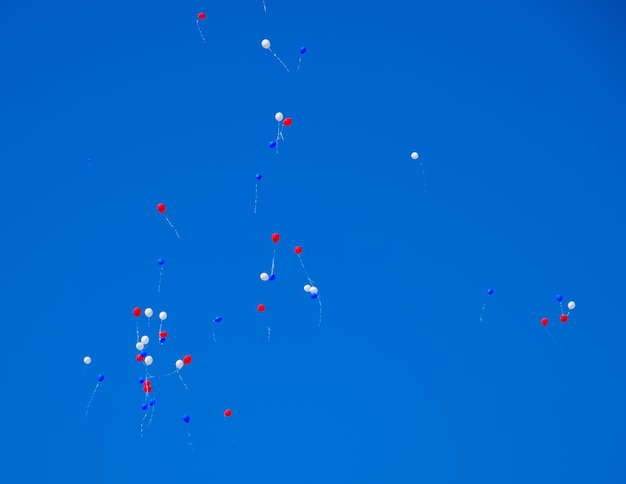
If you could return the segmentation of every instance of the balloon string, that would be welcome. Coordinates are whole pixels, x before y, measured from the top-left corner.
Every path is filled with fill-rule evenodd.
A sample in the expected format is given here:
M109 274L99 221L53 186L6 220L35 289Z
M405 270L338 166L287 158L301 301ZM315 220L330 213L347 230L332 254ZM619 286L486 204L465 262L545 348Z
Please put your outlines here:
M275 263L276 245L275 245L273 253L271 266L271 270L270 274L272 275L274 274L275 264Z
M166 221L167 221L170 226L175 232L176 236L180 239L180 236L177 230L173 225L167 216L165 216Z
M158 286L157 291L160 293L162 277L163 273L164 267L161 267L159 278Z
M319 313L319 317L318 328L321 327L322 317L322 305L321 298L318 296L317 298L318 300L320 312Z
M196 18L196 22L198 30L204 43L206 43L206 40L201 29L199 24L199 20L197 19Z
M555 339L547 327L545 327L546 330L552 340L555 344L561 348L561 350L564 350L560 343Z
M140 436L143 438L144 427L144 423L147 417L147 409L144 413L140 426ZM148 392L145 392L145 402L143 403L147 404L148 402Z
M482 307L482 308L479 320L481 323L483 320L483 316L485 311L486 305L486 303L484 303Z
M255 215L257 211L258 193L258 181L255 186L255 194L254 209L254 213Z
M302 54L299 58L297 68L297 72L299 72L301 66Z
M135 319L137 319L136 324L136 334L137 342L139 342L140 341L139 336L139 327L138 318Z
M265 13L267 13L267 9L265 0L263 0L263 8Z
M271 329L268 325L267 329L267 333L268 343L272 342L271 341Z
M298 256L298 257L300 261L301 265L306 276L310 285L314 285L315 284L313 280L310 277L305 267L301 257L299 253Z
M91 405L94 397L99 386L100 382L98 381L93 391L89 401L86 408L85 414L85 418L87 418L88 412Z
M276 53L274 53L270 48L269 50L276 59L280 62L287 72L289 72L289 70L285 63L278 57Z

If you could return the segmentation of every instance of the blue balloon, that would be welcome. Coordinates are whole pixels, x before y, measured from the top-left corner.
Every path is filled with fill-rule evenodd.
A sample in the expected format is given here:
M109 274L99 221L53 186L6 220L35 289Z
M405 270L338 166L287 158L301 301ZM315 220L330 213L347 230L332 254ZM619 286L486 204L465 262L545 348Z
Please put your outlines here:
M262 175L261 173L257 173L255 176L257 180L261 180L262 179Z
M187 423L189 423L190 419L190 416L188 414L184 414L183 417L183 421Z
M102 382L104 380L104 376L105 375L101 374L98 377L98 382Z
M214 318L214 322L217 322L218 323L222 321L222 317L220 316L216 316L218 317Z
M311 296L312 299L316 299L318 296L318 294L316 293L312 293Z
M494 292L492 288L489 288L487 291L488 295L494 294L492 293Z
M143 384L145 381L145 379L141 378L138 380L139 384Z
M301 46L303 47L300 47L300 54L304 54L306 52L307 48L305 46Z
M272 274L269 276L269 280L275 280L275 274Z
M142 404L141 409L144 410L144 411L148 409L148 404L144 404L146 403Z
M164 264L164 260L162 258L160 258L156 260L158 261L156 262L160 265L163 265Z
M144 358L147 356L147 352L145 351L143 351L139 354Z
M156 402L156 401L154 398L149 401L149 406L153 406Z
M556 296L556 300L559 302L561 302L563 298L564 297L560 294L557 294Z
M159 340L160 344L163 344L165 342L165 338L160 338Z
M275 148L277 144L277 141L274 140L269 143L269 148Z

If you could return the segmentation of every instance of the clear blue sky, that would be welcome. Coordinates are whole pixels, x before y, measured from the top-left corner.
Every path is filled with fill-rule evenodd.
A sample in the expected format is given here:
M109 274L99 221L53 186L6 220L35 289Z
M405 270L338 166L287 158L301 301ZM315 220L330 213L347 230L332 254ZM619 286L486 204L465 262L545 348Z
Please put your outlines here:
M463 483L626 482L626 368L624 364L625 224L625 6L611 1L444 2L300 1L271 0L239 2L3 2L0 8L0 204L2 337L0 482L79 482ZM134 306L168 311L166 345L156 344L156 326L141 319L142 331L152 336L154 419L140 437L143 366L136 362ZM307 281L292 247L303 246L302 261L319 288L324 312L318 328L319 306L301 288ZM293 118L277 153L266 146L276 135L275 111ZM262 283L258 273L270 270L273 232L280 232L274 281ZM578 303L567 324L560 323L556 293ZM175 376L164 377L184 353L194 358L183 370L187 392ZM290 68L289 73L259 44L264 37ZM160 201L182 236L179 240L155 207ZM85 420L85 408L100 372L105 375ZM261 172L257 214L253 214L256 172ZM205 11L203 44L194 19ZM166 260L160 294L158 258ZM296 73L301 45L308 48ZM234 410L225 427L223 410ZM548 316L550 335L539 323Z

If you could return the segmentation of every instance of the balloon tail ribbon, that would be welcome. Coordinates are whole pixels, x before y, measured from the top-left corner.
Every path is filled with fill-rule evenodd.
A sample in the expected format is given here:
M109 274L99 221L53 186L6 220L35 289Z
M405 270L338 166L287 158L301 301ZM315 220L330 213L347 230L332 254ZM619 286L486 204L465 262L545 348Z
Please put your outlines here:
M85 414L85 418L87 418L88 412L100 383L100 381L98 381L93 391L89 401L86 408Z
M268 325L267 329L267 333L268 343L272 342L271 341L271 329Z
M267 13L267 9L265 0L263 0L263 8L265 13Z
M254 209L254 213L255 215L257 211L258 193L258 181L255 186L255 194Z
M162 279L163 271L163 269L165 268L161 267L159 278L158 286L157 291L160 293Z
M178 375L181 382L185 388L187 390L188 390L188 386L187 385L184 381L182 377L182 376L178 370L177 371Z
M559 342L553 337L551 333L547 327L545 327L546 330L548 334L554 343L561 348L562 351L563 349L563 348Z
M198 30L204 43L206 43L206 40L201 29L199 24L199 20L197 19L196 18L196 22Z
M314 281L311 279L305 267L301 257L299 253L298 256L298 257L300 261L301 265L306 276L310 285L315 285Z
M171 222L167 216L165 216L166 221L167 221L170 226L174 231L179 240L180 238L180 236L177 230Z
M269 49L273 56L280 62L287 72L289 72L289 70L285 63L281 60L279 56L270 49Z
M297 72L299 72L301 66L302 54L299 58L297 68Z
M270 275L273 275L274 273L275 265L275 261L276 247L275 245L274 249L271 266L271 270Z
M483 318L486 307L486 303L484 303L482 307L482 308L479 321L482 322L483 322Z
M318 298L319 308L319 315L318 328L321 327L322 317L322 304L321 299L318 295L317 300Z

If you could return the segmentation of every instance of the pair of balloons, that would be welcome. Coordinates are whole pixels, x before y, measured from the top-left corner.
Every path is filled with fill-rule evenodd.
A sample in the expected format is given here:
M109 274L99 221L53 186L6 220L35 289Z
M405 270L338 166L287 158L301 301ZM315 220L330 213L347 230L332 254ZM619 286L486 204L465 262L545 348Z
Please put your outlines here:
M275 115L275 119L278 123L282 122L284 126L291 126L292 124L292 119L288 117L286 118L285 119L282 112L277 112Z

